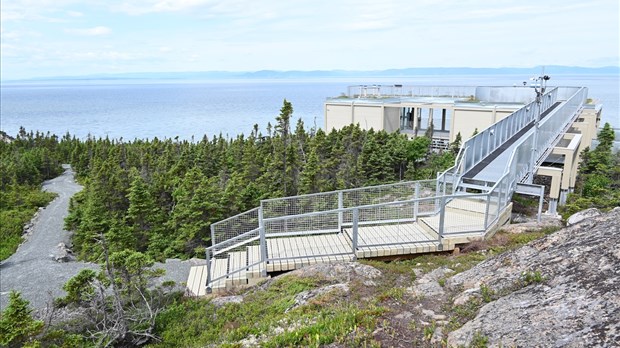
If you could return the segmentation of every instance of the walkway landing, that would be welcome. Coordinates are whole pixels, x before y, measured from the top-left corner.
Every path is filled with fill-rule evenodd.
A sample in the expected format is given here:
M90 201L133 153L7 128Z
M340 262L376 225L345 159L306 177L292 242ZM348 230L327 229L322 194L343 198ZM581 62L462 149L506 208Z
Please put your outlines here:
M489 231L484 229L484 215L487 201L469 198L453 200L447 204L444 225L449 234L439 241L439 216L424 216L413 222L358 226L357 248L353 249L353 236L351 227L346 227L341 232L266 238L268 262L260 264L260 245L247 246L245 250L228 253L228 258L213 259L211 264L212 278L211 291L221 292L242 286L252 285L264 279L261 275L263 270L269 273L288 271L314 264L338 262L416 254L453 250L457 244L484 239ZM192 296L204 296L207 292L206 287L207 265L192 267L187 283L188 291Z

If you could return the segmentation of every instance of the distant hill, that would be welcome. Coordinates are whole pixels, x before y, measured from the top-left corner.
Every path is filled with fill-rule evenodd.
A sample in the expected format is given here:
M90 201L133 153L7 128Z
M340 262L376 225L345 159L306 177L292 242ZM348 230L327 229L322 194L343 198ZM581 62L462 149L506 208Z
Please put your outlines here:
M422 75L524 75L540 74L542 66L528 68L477 68L457 67L443 68L439 67L395 69L363 71L359 70L313 70L309 71L297 70L282 71L274 70L266 70L242 72L220 71L174 72L146 72L130 73L98 74L79 76L63 76L27 79L27 81L62 80L85 80L148 79L167 79L198 80L211 79L215 80L232 79L284 79L317 78L364 77L412 77ZM620 67L612 66L594 68L563 66L545 66L545 73L556 75L620 75Z

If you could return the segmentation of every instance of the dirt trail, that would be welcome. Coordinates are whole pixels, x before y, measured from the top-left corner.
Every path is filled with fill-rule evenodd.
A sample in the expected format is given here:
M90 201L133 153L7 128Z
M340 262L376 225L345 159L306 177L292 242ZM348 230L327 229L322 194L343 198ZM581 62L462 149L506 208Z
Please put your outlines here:
M43 190L57 193L58 197L51 202L48 206L41 210L33 225L32 231L14 254L0 264L0 309L4 309L8 301L8 295L11 290L19 291L25 299L29 300L32 307L39 309L44 308L46 304L54 298L64 296L62 285L84 268L98 270L100 265L76 261L61 263L55 261L53 256L59 253L58 246L60 242L70 245L70 232L64 230L64 218L68 215L69 199L83 188L74 181L74 173L69 165L64 165L65 172L60 176L43 183ZM191 261L169 260L164 264L159 263L155 266L166 269L164 280L173 280L178 283L185 282L191 266Z

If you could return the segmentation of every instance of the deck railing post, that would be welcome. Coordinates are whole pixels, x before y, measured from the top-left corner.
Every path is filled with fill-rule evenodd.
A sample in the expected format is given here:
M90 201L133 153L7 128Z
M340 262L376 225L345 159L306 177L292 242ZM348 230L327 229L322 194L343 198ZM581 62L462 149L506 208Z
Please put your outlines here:
M258 210L259 230L260 250L261 256L261 260L263 264L263 267L261 271L261 276L266 278L267 274L267 248L266 243L265 230L263 218L263 211L261 206Z
M442 246L444 231L445 217L445 213L446 197L442 196L440 200L439 218L438 235L438 250L443 250L443 244Z
M434 212L437 213L441 210L441 207L439 206L441 202L439 198L435 198L435 203L434 201L435 207ZM436 192L435 197L439 197L441 192L440 187L440 183L437 179L436 184ZM442 196L444 196L445 195L440 195Z
M206 284L204 284L207 293L211 293L211 287L209 286L211 282L212 277L211 272L211 258L210 251L211 250L207 249L205 251L206 257L207 277Z
M496 216L499 220L499 217L502 207L507 204L507 198L507 194L509 190L506 178L504 178L504 181L498 185L498 191L499 189L498 196L498 203ZM506 192L506 196L502 197L504 193L504 191Z
M358 234L359 209L358 208L354 208L352 214L353 215L352 220L352 243L353 259L356 260L357 258Z
M413 219L416 220L417 220L418 215L419 211L419 203L418 199L420 198L420 193L419 182L416 182L415 185L414 193L414 197L416 200L414 203Z
M493 191L491 191L487 193L486 205L484 219L484 226L485 234L489 224L489 212L491 200L491 196ZM499 202L498 200L498 204L499 206ZM500 185L499 185L500 187L502 186Z
M338 210L339 208L338 217L338 228L341 232L342 231L343 219L343 210L342 212L343 206L343 193L342 191L338 191Z
M218 244L216 243L219 242L215 240L215 231L214 224L212 224L210 225L211 235L211 239L212 245Z

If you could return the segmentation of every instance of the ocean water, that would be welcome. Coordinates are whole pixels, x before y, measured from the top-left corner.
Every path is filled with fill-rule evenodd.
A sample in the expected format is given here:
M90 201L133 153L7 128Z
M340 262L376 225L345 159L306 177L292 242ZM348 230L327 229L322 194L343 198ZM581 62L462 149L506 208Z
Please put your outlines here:
M312 127L322 128L324 124L323 104L327 97L337 96L346 91L349 84L390 84L450 86L516 85L527 79L522 76L509 75L493 76L469 76L421 76L413 78L340 79L288 80L234 80L212 81L174 80L114 80L58 81L7 83L1 85L0 128L10 135L16 135L20 127L32 130L62 135L67 132L80 138L89 136L114 138L127 140L160 138L201 139L205 134L210 137L221 133L226 136L234 136L241 133L248 134L256 123L264 134L268 122L274 123L285 98L292 103L294 109L293 118L295 123L300 117L308 129ZM589 96L603 103L603 122L610 122L614 128L620 128L620 82L618 76L585 75L577 76L553 76L550 85L585 86L589 88Z

